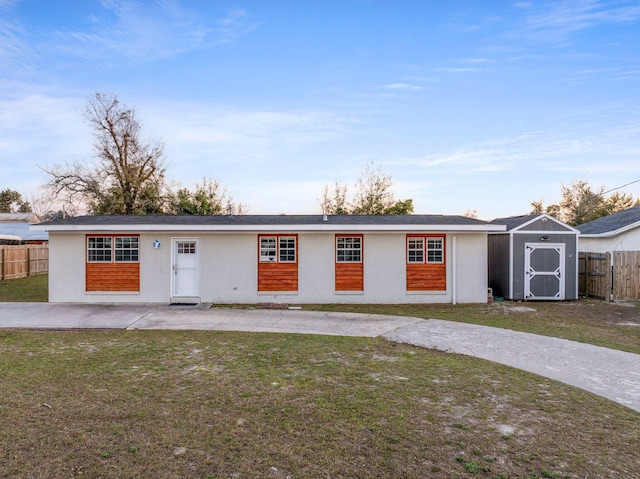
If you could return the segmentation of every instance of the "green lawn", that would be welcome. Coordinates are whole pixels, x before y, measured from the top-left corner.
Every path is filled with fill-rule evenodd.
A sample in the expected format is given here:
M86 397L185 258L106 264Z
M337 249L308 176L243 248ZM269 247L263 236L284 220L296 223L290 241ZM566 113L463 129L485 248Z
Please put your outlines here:
M0 280L0 302L48 302L48 275L44 274L25 278L6 280Z
M502 478L628 478L637 476L640 445L640 414L589 393L521 371L477 359L388 342L382 339L218 332L138 331L74 332L0 331L0 478L64 478L69 477L132 478Z
M81 331L69 332L0 330L0 477L203 478L527 478L625 478L637 476L640 445L640 414L613 402L555 381L478 359L388 342L382 339L195 331ZM483 305L305 305L305 309L382 313L470 322L552 335L640 352L638 307L590 300L566 303L498 303ZM47 301L47 276L0 282L0 301Z

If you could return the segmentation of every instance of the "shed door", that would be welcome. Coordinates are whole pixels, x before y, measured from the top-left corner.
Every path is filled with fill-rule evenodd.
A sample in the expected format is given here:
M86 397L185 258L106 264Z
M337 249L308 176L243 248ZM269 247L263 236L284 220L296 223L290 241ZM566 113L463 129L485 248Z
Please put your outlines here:
M534 300L564 300L565 282L564 278L565 274L565 244L526 243L525 248L525 264L524 295L525 299Z
M172 296L175 298L199 298L199 283L198 279L199 275L199 243L197 239L175 239L173 246L173 289Z

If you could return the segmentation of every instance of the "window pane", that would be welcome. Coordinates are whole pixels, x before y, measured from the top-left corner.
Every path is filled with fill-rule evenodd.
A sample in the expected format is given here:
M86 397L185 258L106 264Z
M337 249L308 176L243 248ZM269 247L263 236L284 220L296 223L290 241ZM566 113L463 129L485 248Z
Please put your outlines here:
M295 237L281 237L279 241L280 250L279 253L279 258L280 262L296 262L296 252Z
M138 261L138 254L139 248L138 237L115 237L115 262L133 262Z
M91 262L111 262L111 251L112 237L89 237L87 242L88 248L87 260Z
M194 242L178 242L177 245L177 250L178 254L196 254L196 243Z
M261 237L260 240L260 262L276 262L276 256L277 246L275 237Z
M407 259L409 263L424 263L424 238L409 238L407 243L408 247Z
M360 262L362 258L361 254L362 238L358 237L336 237L336 262Z
M443 238L428 238L427 245L427 262L432 263L443 263Z

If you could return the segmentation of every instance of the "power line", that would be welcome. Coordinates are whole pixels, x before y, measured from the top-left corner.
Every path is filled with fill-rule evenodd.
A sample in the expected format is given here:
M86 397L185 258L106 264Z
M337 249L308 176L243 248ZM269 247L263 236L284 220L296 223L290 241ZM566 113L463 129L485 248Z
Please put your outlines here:
M610 189L610 190L605 191L600 195L603 195L619 189L623 188L632 184L640 182L640 179L638 179L618 187Z

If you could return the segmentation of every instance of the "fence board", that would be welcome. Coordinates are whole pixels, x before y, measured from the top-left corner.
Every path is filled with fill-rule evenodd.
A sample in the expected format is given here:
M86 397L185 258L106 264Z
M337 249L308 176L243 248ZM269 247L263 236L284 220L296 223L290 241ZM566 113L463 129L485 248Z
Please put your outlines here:
M579 293L582 295L600 298L609 301L611 297L611 253L579 252Z
M36 244L38 245L20 245L16 246L0 245L0 280L16 279L39 274L46 274L48 271L48 245Z
M635 300L640 299L640 251L617 251L613 253L613 298L616 300Z

